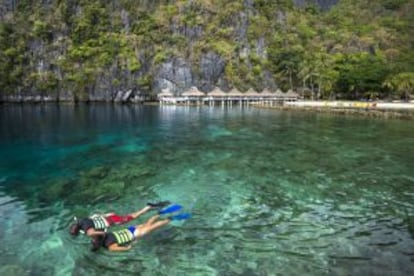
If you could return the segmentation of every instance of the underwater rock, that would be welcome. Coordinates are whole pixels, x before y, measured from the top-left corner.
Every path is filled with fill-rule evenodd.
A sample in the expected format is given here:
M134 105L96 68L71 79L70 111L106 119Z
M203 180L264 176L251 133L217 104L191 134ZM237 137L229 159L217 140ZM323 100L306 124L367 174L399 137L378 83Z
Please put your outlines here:
M235 263L231 263L229 264L229 268L230 272L235 273L237 275L242 275L243 273L243 268L239 260L235 260L237 261Z
M63 195L66 195L68 190L67 188L70 186L71 182L66 180L57 180L59 181L49 182L45 186L45 188L39 196L40 200L48 202L54 202L57 200L61 199Z
M247 265L248 269L250 269L254 271L256 271L258 266L258 265L257 263L253 261L249 261L248 263L247 261Z
M60 237L59 237L55 235L48 239L41 245L41 249L47 252L49 251L58 249L63 248L63 243Z
M107 176L111 169L105 166L99 166L93 168L88 171L81 173L82 178L83 177L90 178L96 178L101 179Z
M155 175L155 174L149 166L140 164L135 165L128 165L130 164L123 166L118 171L114 173L114 177L116 177L116 179L119 179L131 181L135 181L139 178L142 177L151 176Z
M407 219L408 231L413 239L414 239L414 217L409 216Z
M101 182L96 185L94 189L89 189L89 194L90 198L95 198L99 197L108 198L114 198L122 196L124 193L125 184L123 181L119 181L111 182L113 181L110 181L106 182Z
M18 276L23 275L21 276L27 275L27 274L23 268L17 265L6 265L0 267L0 275L9 275Z
M73 203L81 202L85 203L86 202L93 203L98 200L109 199L115 199L119 197L124 194L125 184L123 181L118 181L104 180L100 181L89 179L82 178L76 185L73 190L75 191L66 198Z

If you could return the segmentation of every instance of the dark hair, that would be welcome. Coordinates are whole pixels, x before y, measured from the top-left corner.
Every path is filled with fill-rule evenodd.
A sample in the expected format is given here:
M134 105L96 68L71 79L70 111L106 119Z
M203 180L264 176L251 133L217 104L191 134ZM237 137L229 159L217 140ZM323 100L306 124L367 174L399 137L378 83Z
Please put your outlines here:
M73 224L72 224L69 231L72 236L77 236L79 234L80 230L80 226L78 222L77 222Z
M90 248L93 252L98 250L102 245L104 238L104 236L96 236L92 238L91 243L91 248Z

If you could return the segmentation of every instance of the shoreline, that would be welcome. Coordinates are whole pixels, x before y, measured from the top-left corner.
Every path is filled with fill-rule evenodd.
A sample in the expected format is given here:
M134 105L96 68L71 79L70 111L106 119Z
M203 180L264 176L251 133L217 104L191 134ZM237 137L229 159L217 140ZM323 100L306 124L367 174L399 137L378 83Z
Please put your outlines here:
M342 115L348 115L363 116L373 118L396 119L403 119L414 120L414 103L386 103L382 106L376 102L343 102L339 101L333 102L320 101L304 102L300 102L298 101L275 106L271 106L264 104L257 103L251 105L258 108L273 109L287 111L298 111L335 114Z

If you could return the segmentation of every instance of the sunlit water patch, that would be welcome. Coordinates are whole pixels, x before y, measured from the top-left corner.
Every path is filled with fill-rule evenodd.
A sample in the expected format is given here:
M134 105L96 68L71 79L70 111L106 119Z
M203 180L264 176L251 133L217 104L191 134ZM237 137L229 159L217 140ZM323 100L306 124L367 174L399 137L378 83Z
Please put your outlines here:
M112 275L117 274L144 275L411 275L414 271L414 158L414 127L410 121L370 119L240 108L116 106L109 105L71 106L0 106L0 217L4 226L0 229L0 275ZM86 237L71 238L67 231L74 215L81 216L112 211L126 213L142 208L147 202L166 199L182 204L194 217L184 222L175 223L138 241L131 251L125 253L91 252ZM152 214L146 214L140 221L147 219Z

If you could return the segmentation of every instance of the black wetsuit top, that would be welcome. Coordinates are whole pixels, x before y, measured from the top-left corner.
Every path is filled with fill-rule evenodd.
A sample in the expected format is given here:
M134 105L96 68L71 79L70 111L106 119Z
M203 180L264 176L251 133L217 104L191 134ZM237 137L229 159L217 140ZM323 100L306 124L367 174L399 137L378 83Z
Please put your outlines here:
M115 235L112 233L110 232L106 234L103 241L103 246L107 248L112 244L117 243L117 241Z
M88 229L93 228L94 228L94 224L92 219L88 218L84 218L79 221L80 229L82 230L86 233Z

